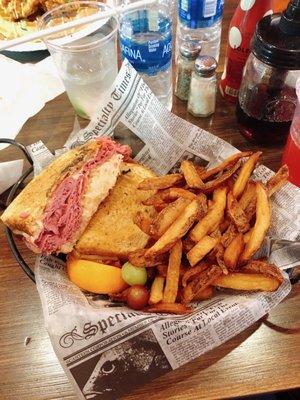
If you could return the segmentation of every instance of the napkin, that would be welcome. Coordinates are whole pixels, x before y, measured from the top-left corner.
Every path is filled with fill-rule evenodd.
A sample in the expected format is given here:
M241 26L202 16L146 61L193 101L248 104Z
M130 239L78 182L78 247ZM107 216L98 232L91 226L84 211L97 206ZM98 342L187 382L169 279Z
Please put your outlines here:
M24 161L21 159L17 159L19 160L16 160L5 162L0 163L0 194L1 194L10 187L20 178L22 174L23 166Z
M47 102L54 98L65 91L64 85L61 80L51 57L48 57L42 61L36 64L22 64L3 55L0 55L0 128L0 137L14 139L26 121L41 110ZM0 150L8 146L5 144L0 144Z

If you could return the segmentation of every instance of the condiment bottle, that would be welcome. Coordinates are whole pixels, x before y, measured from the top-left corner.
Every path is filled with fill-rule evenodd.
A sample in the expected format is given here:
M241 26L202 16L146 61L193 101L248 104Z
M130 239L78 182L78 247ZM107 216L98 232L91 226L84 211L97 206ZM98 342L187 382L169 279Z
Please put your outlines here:
M273 0L273 7L274 13L281 12L285 10L286 9L289 2L289 0Z
M250 44L257 22L264 16L272 13L272 0L257 0L255 1L241 0L234 14L229 27L228 41L224 69L219 86L222 96L227 100L236 104L239 89L242 79L243 68L251 51L250 48Z
M297 100L295 88L296 81L300 74L300 0L292 0L283 14L276 14L264 17L257 25L252 44L252 51L245 66L239 94L236 112L237 119L241 133L247 138L253 142L265 145L272 145L284 143L289 130L295 109Z
M217 62L214 57L210 56L199 56L195 62L195 68L192 75L190 90L188 101L188 112L197 117L206 117L214 113L215 109L216 97L216 74Z
M180 46L178 59L177 62L176 80L175 87L175 95L182 100L187 101L189 93L192 72L194 69L195 60L198 56L201 50L201 46L198 42L194 41L188 41L190 42L185 42Z
M300 78L298 78L296 86L296 91L298 100L295 112L291 126L290 131L287 142L285 148L282 160L282 164L286 164L289 168L289 180L294 184L300 187Z

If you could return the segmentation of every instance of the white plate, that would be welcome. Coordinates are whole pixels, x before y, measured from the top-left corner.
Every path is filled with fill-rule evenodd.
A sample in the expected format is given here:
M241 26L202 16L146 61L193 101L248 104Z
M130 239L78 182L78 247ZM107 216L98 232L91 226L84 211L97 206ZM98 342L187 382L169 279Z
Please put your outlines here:
M37 51L46 50L47 48L43 41L35 43L34 42L24 43L8 49L3 51L7 52L33 52ZM1 41L0 39L0 44L1 44L7 41Z

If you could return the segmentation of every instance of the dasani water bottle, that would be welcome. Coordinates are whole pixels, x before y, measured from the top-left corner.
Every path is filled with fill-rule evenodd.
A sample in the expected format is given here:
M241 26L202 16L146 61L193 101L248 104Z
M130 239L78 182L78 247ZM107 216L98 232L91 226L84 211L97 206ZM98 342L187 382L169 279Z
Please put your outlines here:
M124 13L121 18L120 23L120 43L122 58L127 58L134 68L142 75L143 79L148 85L159 100L171 111L172 105L172 29L171 0L161 0L154 4L133 12Z
M198 40L202 48L201 54L212 56L218 61L220 51L221 29L221 23L224 4L224 0L178 0L178 19L176 45L176 53L183 42Z

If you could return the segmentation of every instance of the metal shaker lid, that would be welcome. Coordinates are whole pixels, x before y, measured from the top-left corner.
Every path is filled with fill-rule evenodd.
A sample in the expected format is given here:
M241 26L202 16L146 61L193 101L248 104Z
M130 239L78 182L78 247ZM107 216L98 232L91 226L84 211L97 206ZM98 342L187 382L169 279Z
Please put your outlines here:
M211 56L206 55L200 56L202 55L198 56L195 62L195 71L200 75L204 77L208 77L213 75L218 65L218 64L215 58Z
M190 41L186 41L180 45L180 49L179 50L181 55L186 58L191 59L196 59L199 54L201 51L202 47L200 43L198 41L194 40L188 40Z

